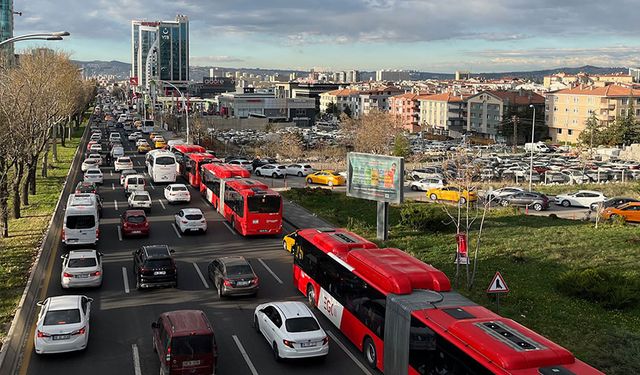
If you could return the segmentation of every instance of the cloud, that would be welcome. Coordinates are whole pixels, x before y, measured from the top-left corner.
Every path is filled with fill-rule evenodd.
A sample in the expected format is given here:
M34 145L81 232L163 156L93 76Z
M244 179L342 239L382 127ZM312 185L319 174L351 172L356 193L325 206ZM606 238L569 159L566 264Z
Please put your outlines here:
M202 66L208 66L215 65L218 63L243 62L246 60L244 59L230 56L222 55L215 56L214 54L209 56L191 56L190 61L191 65Z

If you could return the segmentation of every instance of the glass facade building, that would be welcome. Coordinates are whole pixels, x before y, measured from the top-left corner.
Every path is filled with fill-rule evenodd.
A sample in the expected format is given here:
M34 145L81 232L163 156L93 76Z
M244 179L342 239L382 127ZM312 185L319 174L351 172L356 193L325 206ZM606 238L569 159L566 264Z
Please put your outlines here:
M13 37L13 0L0 0L0 41L3 41ZM10 56L13 55L13 51L14 49L13 44L9 44L2 49Z
M138 77L139 86L147 87L149 82L147 75L179 85L189 81L189 22L188 17L179 14L174 21L149 22L132 20L132 77ZM153 59L147 64L149 58Z

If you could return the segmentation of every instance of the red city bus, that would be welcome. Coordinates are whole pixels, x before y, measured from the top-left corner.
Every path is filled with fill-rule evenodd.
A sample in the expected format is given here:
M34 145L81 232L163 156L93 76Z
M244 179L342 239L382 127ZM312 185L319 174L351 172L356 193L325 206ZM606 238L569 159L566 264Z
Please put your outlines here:
M266 184L255 180L243 178L225 180L221 185L220 193L223 198L219 205L218 210L238 233L244 236L255 235L280 234L282 230L282 199L279 193L268 188Z
M183 171L182 177L187 180L190 185L197 188L200 186L200 170L201 166L208 164L215 163L220 163L222 160L217 159L213 154L196 152L192 153L186 154L184 158L185 162L185 167Z
M200 184L200 192L205 197L206 201L212 204L214 208L218 209L219 205L219 197L222 196L221 191L221 184L223 184L226 179L239 177L246 178L250 177L250 172L246 169L238 165L228 164L221 163L221 164L214 163L210 164L201 165L200 174L201 181Z
M374 244L344 229L303 229L293 233L294 285L308 298L310 305L316 307L353 343L363 352L365 361L373 368L377 368L388 374L432 375L445 374L483 375L487 374L542 375L602 374L603 373L578 360L567 350L512 320L504 318L451 290L450 282L444 273L398 249L388 248L380 249Z
M176 158L176 166L178 175L183 175L183 172L186 167L186 163L185 156L191 153L203 153L207 150L202 146L190 144L180 144L169 147L169 151L173 152Z

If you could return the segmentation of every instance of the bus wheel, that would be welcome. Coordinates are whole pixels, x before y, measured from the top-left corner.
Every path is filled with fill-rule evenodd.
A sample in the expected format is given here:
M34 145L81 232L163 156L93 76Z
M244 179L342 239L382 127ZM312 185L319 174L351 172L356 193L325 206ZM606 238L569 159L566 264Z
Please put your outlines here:
M315 308L316 306L315 295L315 291L313 285L309 284L307 287L307 295L308 303L311 308Z
M377 367L377 352L374 343L372 339L367 336L364 341L363 348L364 359L369 366L374 369Z

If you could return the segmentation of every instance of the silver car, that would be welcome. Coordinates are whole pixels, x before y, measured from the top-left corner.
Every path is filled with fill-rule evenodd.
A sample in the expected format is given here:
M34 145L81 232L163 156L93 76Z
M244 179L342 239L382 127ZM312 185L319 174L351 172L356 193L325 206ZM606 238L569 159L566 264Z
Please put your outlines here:
M61 283L62 288L89 287L98 287L102 285L103 270L102 267L102 254L94 250L88 249L84 250L75 250L61 256L62 260Z

